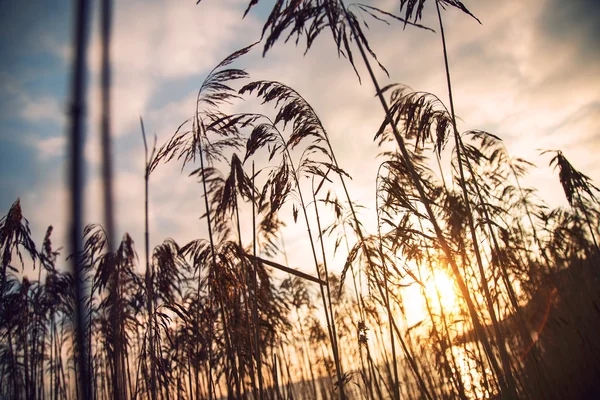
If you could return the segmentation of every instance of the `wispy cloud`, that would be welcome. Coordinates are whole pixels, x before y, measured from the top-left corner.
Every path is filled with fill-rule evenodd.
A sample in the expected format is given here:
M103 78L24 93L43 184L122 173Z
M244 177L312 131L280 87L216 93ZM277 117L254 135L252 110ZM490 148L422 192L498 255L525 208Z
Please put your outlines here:
M208 2L198 7L194 3L154 2L135 1L119 3L115 11L112 56L113 86L113 126L115 135L126 135L136 128L139 116L151 111L148 106L159 87L167 82L197 76L204 74L218 62L218 58L223 56L237 46L245 45L244 39L253 36L259 37L256 23L250 18L242 22L239 17L243 2L236 0L226 0L218 2ZM100 48L99 37L94 37L89 50L89 60L92 73L92 82L97 83L98 79ZM96 120L97 116L93 111L98 109L97 85L90 93L90 104L92 109L91 120Z
M66 113L63 107L59 103L57 97L49 97L33 98L29 96L25 96L22 100L23 104L21 115L25 120L38 123L42 122L45 123L51 122L65 126L64 125L66 118Z
M64 158L66 155L66 137L61 135L62 136L58 136L39 138L34 138L30 136L29 139L32 145L34 145L38 152L38 154L42 161L46 161L51 158Z

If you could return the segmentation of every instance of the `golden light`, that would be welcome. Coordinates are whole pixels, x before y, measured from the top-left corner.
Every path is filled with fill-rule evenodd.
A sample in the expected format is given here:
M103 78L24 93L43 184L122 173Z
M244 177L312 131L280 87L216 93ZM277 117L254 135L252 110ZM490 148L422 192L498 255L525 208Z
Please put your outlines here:
M438 269L433 273L425 283L425 293L430 303L434 310L439 310L441 304L446 312L452 311L458 308L458 297L454 282L454 280L445 272Z

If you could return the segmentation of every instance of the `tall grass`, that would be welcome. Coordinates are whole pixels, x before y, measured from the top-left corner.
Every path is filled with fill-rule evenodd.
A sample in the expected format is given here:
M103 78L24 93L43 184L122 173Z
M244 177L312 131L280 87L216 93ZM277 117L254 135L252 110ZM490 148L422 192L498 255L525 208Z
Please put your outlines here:
M436 1L450 101L448 109L438 97L396 84L381 88L371 65L376 59L358 19L340 0L277 2L265 26L265 52L284 34L308 36L308 47L326 27L353 67L359 59L365 64L385 116L373 133L384 150L378 171L374 171L376 231L370 233L362 223L364 208L356 203L345 183L349 176L338 162L329 136L315 109L295 90L277 81L243 82L250 74L230 65L252 50L255 44L235 52L216 66L201 85L192 114L158 150L149 153L142 123L145 152L145 273L138 273L136 245L127 233L118 244L100 225L87 225L69 258L75 260L77 274L67 272L60 251L52 249L51 226L38 249L17 199L0 223L0 395L13 398L181 398L340 399L461 398L583 398L599 394L600 348L595 336L600 325L598 226L600 217L595 185L558 151L551 160L571 208L550 208L520 181L531 163L510 156L497 136L481 131L458 132L440 6L452 6L471 14L459 0ZM171 162L178 162L204 190L197 213L205 220L208 236L180 245L170 237L149 251L149 182L154 169ZM302 260L287 260L282 226L300 222L308 232L302 244L314 262L310 273L295 268ZM398 17L369 6L356 6L369 15L418 25L425 1L401 1ZM24 276L22 265L31 262L38 270L37 281ZM331 272L335 254L346 259L340 275ZM256 96L264 102L258 106L243 101ZM245 111L228 114L230 103ZM353 45L361 58L353 58Z

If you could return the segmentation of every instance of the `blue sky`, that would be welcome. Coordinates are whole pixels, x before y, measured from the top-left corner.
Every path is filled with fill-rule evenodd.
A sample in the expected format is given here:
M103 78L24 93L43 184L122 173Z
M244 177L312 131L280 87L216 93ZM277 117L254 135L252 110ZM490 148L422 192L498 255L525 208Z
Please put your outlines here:
M59 174L46 174L56 168L56 160L51 161L42 155L45 140L47 145L46 150L51 153L52 139L64 136L64 111L59 105L64 99L68 76L68 65L65 59L57 56L61 46L65 46L69 38L69 3L57 1L54 5L44 1L26 8L21 2L3 1L0 5L1 22L0 49L2 60L0 67L0 134L2 153L0 160L0 202L2 209L7 209L17 196L40 186L45 179L60 179Z
M547 166L550 157L539 157L538 149L562 149L575 166L599 183L600 167L597 156L600 143L600 3L594 0L517 0L495 1L464 1L483 25L451 9L445 15L457 113L461 118L459 130L484 129L501 136L514 156L525 157L539 165L529 178L550 205L565 205L556 174ZM167 140L181 122L193 114L194 95L208 71L230 52L259 39L267 4L241 19L247 0L205 0L198 6L193 0L184 2L122 0L115 2L113 61L114 73L113 124L118 232L130 231L141 250L143 222L143 149L138 120L143 115L148 133L157 135L159 144ZM68 198L66 184L66 115L69 85L72 2L1 0L0 7L0 209L3 215L17 197L21 198L24 214L29 218L35 239L41 241L47 225L54 224L57 245L64 245ZM373 210L377 147L370 141L383 116L367 80L360 85L348 63L339 59L326 31L311 51L303 57L303 48L281 42L263 59L259 49L237 63L257 79L277 79L297 89L313 104L331 135L340 163L354 178L350 186L359 202ZM383 83L400 82L447 98L439 36L429 32L371 23L370 42L392 77L379 73ZM161 166L151 181L151 231L154 245L170 236L182 243L204 234L199 185L176 165ZM98 75L99 65L98 26L93 24L89 55L88 139L86 149L87 173L86 222L100 222L98 122ZM289 252L301 258L300 231L292 227L285 233ZM371 3L391 11L397 10L398 0L375 0ZM425 11L424 24L437 28L433 12Z

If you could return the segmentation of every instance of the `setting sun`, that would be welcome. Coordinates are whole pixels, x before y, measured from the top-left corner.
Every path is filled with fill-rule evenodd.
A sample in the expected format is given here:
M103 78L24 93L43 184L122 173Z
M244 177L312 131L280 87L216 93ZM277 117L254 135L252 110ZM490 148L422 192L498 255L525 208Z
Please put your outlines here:
M458 308L458 297L456 291L454 282L450 276L445 272L438 269L431 275L425 285L425 291L428 298L434 309L439 310L440 301L445 310L445 312L452 311Z

